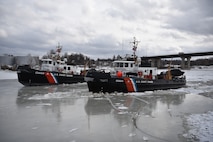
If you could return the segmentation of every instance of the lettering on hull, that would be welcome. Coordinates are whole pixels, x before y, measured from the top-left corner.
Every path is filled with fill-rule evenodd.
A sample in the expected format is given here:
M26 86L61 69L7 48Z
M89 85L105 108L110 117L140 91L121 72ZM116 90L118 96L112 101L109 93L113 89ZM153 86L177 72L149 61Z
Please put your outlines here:
M148 83L152 84L153 82L154 81L142 80L136 80L136 83Z

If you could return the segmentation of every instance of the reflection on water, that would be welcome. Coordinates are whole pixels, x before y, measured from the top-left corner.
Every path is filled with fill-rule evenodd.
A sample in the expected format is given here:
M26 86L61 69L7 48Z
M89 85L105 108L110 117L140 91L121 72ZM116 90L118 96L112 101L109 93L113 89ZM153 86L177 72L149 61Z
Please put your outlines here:
M16 101L18 108L22 109L25 108L29 108L36 107L40 106L45 113L51 113L55 115L58 121L61 121L61 106L71 106L75 105L77 98L81 97L84 93L84 88L82 88L82 85L78 84L74 85L67 85L47 86L37 86L27 87L23 87L20 89L19 89Z
M97 115L110 114L112 110L112 107L110 105L108 100L104 98L88 98L88 100L85 106L85 111L88 116L93 115Z
M76 86L43 86L39 87L24 87L19 89L17 97L17 103L18 107L36 106L39 105L48 106L48 108L55 107L55 106L60 107L60 105L75 105L76 100L83 98L88 98L85 107L85 111L87 115L100 115L110 113L113 111L119 112L119 114L124 113L142 113L146 115L152 115L153 111L155 111L158 103L160 102L167 105L168 109L170 108L170 105L177 105L181 104L184 100L186 94L181 93L177 95L165 94L160 93L152 95L134 96L126 94L117 95L115 94L93 94L85 92L85 94L78 92ZM55 109L58 110L60 109Z
M33 112L33 116L30 117L31 121L35 121L41 126L32 126L32 128L38 128L42 129L42 125L48 124L48 127L55 127L61 131L65 129L70 133L75 133L72 140L77 141L100 141L105 138L108 141L129 141L130 137L134 141L145 141L147 138L151 141L180 141L180 135L184 132L182 120L185 113L195 113L204 112L212 107L212 101L202 96L195 96L192 94L187 94L184 90L164 90L134 94L134 93L123 93L101 94L103 93L93 94L88 92L86 84L77 84L73 85L44 86L32 87L23 87L18 90L16 101L18 112L28 116ZM201 102L205 102L205 107ZM26 118L25 122L26 124L27 117Z
M121 131L121 129L124 129L122 133L127 133L128 137L133 137L137 140L143 139L143 136L149 137L149 139L160 140L161 134L156 133L152 124L161 123L163 116L167 123L168 122L173 121L171 108L179 105L183 103L185 98L185 93L176 93L175 95L169 94L165 90L164 92L160 91L158 93L154 92L151 94L146 95L146 94L140 96L129 94L92 94L87 91L86 85L61 85L57 86L51 86L29 87L24 87L19 90L18 93L16 102L19 109L28 109L33 112L37 111L42 110L46 116L50 116L56 119L57 123L63 123L69 118L71 122L71 120L78 125L81 123L86 123L81 133L85 135L89 133L97 133L102 125L106 130L112 127L117 131ZM162 137L171 138L177 137L177 133L173 133L167 132L166 136ZM123 140L123 134L119 134L119 140ZM79 122L79 118L83 118L83 122ZM143 123L150 123L148 127ZM139 133L143 132L143 135L139 135ZM173 127L169 127L169 129L173 129ZM163 128L165 126L160 126ZM149 128L153 130L147 129Z
M183 103L185 98L185 94L182 93L174 95L169 94L169 95L165 94L155 95L135 96L122 94L123 95L117 95L113 94L107 95L97 98L89 98L85 106L85 110L89 118L89 126L96 125L92 121L93 118L98 122L102 120L97 120L97 115L100 115L100 118L104 118L101 116L106 116L108 113L117 124L120 129L123 128L128 127L131 131L130 135L135 137L137 133L144 133L139 135L145 136L150 138L148 139L152 139L155 141L165 141L167 138L171 140L178 141L178 133L181 133L181 129L179 127L181 127L181 123L177 124L171 124L175 121L180 121L180 117L173 116L170 106L174 107ZM166 133L162 137L162 132L159 132L160 129L169 129L162 131ZM160 125L157 123L162 123L165 125ZM178 130L176 129L177 125L179 124ZM139 139L144 139L140 137L136 137ZM170 127L165 123L169 123Z

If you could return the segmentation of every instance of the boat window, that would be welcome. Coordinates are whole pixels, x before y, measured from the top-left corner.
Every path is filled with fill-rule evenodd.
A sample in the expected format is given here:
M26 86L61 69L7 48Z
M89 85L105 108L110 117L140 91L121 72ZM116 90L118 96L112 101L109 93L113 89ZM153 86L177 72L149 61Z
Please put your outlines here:
M128 63L125 63L125 67L128 67Z
M131 63L131 67L133 67L133 63Z
M70 67L68 67L68 70L70 70Z
M116 63L116 67L119 67L119 63Z
M52 61L49 61L49 64L52 64Z
M53 62L54 67L55 66L55 62Z
M123 67L123 63L120 63L120 67Z
M66 66L64 66L64 70L66 70Z

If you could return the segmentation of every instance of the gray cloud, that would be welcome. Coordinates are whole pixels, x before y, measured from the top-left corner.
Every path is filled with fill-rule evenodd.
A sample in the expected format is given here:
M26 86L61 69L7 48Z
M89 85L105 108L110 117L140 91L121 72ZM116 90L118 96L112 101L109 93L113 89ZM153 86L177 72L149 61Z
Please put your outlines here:
M117 1L111 0L107 1L93 0L89 1L83 0L76 1L72 0L65 0L57 1L47 0L43 1L29 0L19 0L15 1L9 0L5 1L1 0L0 3L0 54L7 53L17 55L26 55L30 53L33 55L43 55L51 49L53 49L59 41L63 46L63 52L73 53L82 53L93 58L107 58L119 54L124 55L131 52L130 42L135 35L140 42L138 52L139 56L154 55L182 52L207 51L212 50L213 42L212 38L213 36L213 8L212 10L213 2L210 0L199 0L189 1L181 0L177 1L157 0L150 1L144 0L140 0L126 1L128 0Z
M169 27L173 28L177 28L178 30L182 30L187 32L191 32L193 33L207 35L205 34L212 35L213 33L213 11L212 7L213 5L213 1L211 0L201 0L203 1L197 0L191 1L179 0L181 1L176 1L173 3L171 8L173 9L173 8L179 11L181 14L176 16L172 15L168 18Z

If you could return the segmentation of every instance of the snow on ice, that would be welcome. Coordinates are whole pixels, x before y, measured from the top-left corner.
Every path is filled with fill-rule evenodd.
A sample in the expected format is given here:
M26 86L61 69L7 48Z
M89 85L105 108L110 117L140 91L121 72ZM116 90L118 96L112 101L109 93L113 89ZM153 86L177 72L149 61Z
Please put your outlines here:
M0 71L0 80L11 79L17 79L17 73L15 71L1 70Z
M193 114L188 116L187 119L187 124L189 128L189 131L185 134L183 134L184 137L188 139L199 140L197 141L204 142L209 142L213 140L213 111L210 111L204 114Z

